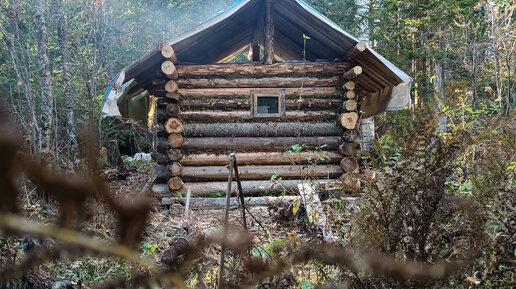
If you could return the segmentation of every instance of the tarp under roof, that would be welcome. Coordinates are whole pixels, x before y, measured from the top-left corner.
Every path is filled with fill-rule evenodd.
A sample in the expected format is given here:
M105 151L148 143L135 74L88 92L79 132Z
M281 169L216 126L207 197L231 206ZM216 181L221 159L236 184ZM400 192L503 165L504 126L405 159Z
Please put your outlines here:
M239 0L203 23L167 42L173 46L180 64L209 64L216 63L233 53L252 43L263 45L263 29L265 9L265 0ZM273 0L274 41L274 53L285 60L302 60L304 52L307 61L334 60L338 59L344 61L346 54L360 41L301 0ZM364 75L374 82L374 86L362 84L363 88L369 95L361 105L366 117L388 110L398 110L410 105L410 85L412 80L409 76L368 47L360 56L353 60L364 69ZM113 87L108 89L102 110L102 116L120 115L116 105L116 95L120 86L133 79L137 82L130 92L130 97L148 88L164 60L157 48L127 67L114 80ZM304 48L303 33L310 37ZM378 72L378 67L382 67L382 72Z

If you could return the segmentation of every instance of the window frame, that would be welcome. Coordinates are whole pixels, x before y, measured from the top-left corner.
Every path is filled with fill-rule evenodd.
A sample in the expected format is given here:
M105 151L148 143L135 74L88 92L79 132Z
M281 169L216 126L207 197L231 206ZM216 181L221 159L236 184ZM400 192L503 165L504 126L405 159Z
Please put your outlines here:
M281 88L277 90L250 90L251 108L251 118L286 118L285 103L285 92ZM258 97L278 97L278 113L258 113Z

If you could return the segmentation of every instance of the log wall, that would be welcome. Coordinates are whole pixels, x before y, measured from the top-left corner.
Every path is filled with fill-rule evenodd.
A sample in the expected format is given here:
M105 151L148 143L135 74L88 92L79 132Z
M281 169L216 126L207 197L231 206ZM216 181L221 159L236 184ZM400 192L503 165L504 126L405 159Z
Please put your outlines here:
M154 81L151 90L158 97L156 115L158 126L155 141L156 159L159 165L156 169L156 183L167 184L170 192L192 190L193 195L206 195L224 190L223 184L229 172L226 167L229 153L234 151L242 180L245 180L244 193L252 193L278 190L279 186L270 182L271 176L277 173L284 181L283 185L295 187L303 177L333 181L343 179L345 191L360 184L354 177L358 164L357 159L356 124L359 119L359 100L353 80L361 73L361 69L344 62L334 63L278 63L270 65L244 64L178 65L172 48L167 46L162 65L163 81ZM250 92L254 90L282 90L285 95L286 116L281 118L252 118ZM292 146L298 144L303 146L301 153L292 152Z

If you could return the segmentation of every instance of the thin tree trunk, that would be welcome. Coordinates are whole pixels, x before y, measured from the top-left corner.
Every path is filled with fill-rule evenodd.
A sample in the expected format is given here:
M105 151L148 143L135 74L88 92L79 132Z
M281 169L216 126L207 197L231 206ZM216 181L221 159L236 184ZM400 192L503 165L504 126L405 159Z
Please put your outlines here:
M76 145L75 120L74 114L73 95L71 89L70 55L68 43L68 35L66 27L66 19L63 10L63 4L62 0L55 0L54 4L57 17L57 32L60 52L61 54L63 74L62 73L63 83L63 94L65 106L66 136L68 153L68 157L73 160L75 159Z
M42 138L41 149L50 149L50 136L52 131L53 117L52 111L53 109L52 81L51 76L51 72L48 54L48 45L47 28L45 16L46 4L47 6L46 0L35 0L34 13L35 11L35 24L37 33L38 53L38 66L40 74L41 98L41 132Z

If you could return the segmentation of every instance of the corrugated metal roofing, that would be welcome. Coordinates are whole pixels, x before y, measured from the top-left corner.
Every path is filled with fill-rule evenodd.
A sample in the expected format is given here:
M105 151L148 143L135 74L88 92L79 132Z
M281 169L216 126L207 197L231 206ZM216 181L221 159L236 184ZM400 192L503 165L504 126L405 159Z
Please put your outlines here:
M265 0L238 0L203 23L167 42L174 48L180 64L208 64L215 63L251 43L263 44L263 28L265 4ZM360 41L314 9L302 0L274 0L273 5L273 17L275 33L274 44L275 54L286 60L302 60L304 53L307 61L315 61L321 59L326 59L330 61L337 59L345 60L345 55ZM371 93L370 97L364 104L369 107L367 114L372 115L387 110L400 109L411 103L409 95L411 78L387 60L369 48L353 61L364 68L364 74L370 84L374 85L361 84L363 89ZM120 72L116 82L119 86L131 79L135 79L137 83L135 90L146 88L155 76L163 60L157 48ZM304 44L303 34L309 35L310 39ZM114 89L107 97L114 96ZM103 112L110 110L103 108Z

